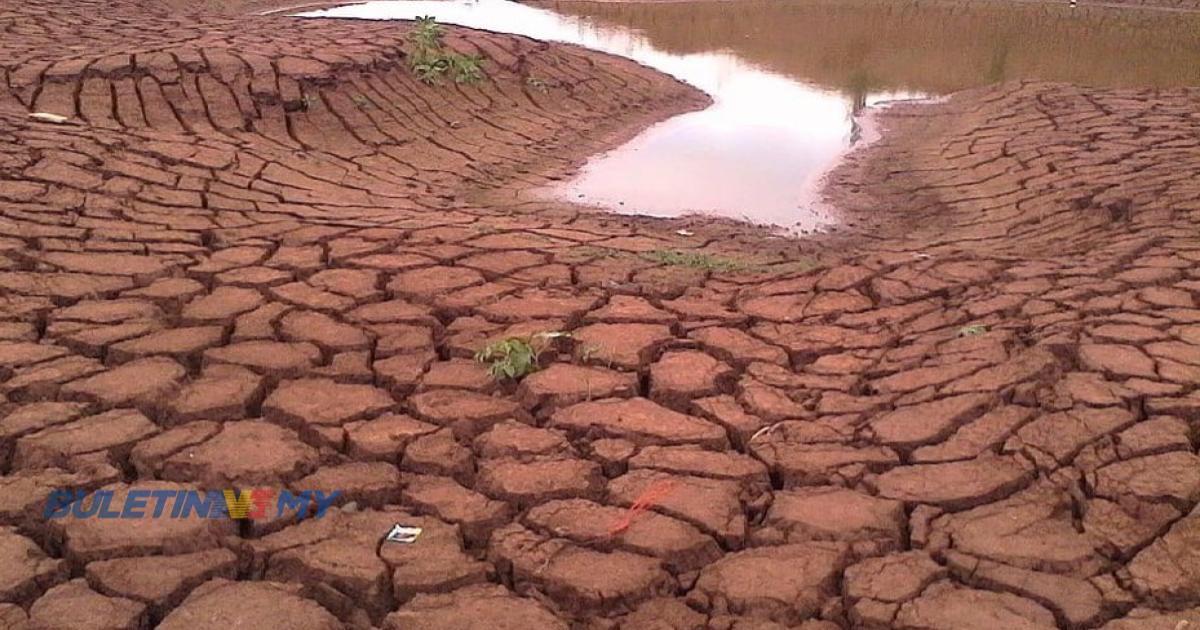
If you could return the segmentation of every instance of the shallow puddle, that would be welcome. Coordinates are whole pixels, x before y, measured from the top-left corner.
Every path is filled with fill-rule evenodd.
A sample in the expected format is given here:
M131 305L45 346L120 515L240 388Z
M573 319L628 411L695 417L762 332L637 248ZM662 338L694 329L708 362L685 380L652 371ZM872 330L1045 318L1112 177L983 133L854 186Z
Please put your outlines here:
M575 44L627 57L669 74L710 94L715 104L703 110L677 116L648 129L623 146L591 159L573 179L543 193L549 196L626 213L662 216L708 213L807 231L835 221L819 204L819 179L849 147L863 138L863 113L879 102L943 94L968 87L1021 78L1120 86L1200 85L1200 17L1176 13L1070 8L1066 5L845 0L740 0L736 2L606 3L570 2L527 5L501 0L369 2L307 15L401 20L429 14L441 22Z

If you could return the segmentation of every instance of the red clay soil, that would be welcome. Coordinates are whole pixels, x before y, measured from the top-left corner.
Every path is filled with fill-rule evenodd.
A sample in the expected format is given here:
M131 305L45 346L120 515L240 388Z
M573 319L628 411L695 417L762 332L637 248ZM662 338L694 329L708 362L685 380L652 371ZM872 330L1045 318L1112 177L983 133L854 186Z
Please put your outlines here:
M883 119L888 135L834 173L832 191L857 224L843 237L796 242L725 222L643 220L523 201L520 194L657 119L705 104L700 94L628 61L515 37L454 30L454 46L486 55L487 82L429 88L411 79L402 56L403 24L173 15L148 3L10 2L0 16L0 536L0 628L302 628L470 629L1083 628L1178 630L1200 624L1200 118L1200 91L1121 92L1029 83L961 94L942 105L892 109ZM321 520L43 519L45 498L59 487L111 488L119 511L132 489L255 487L345 490L341 504ZM543 358L548 367L516 384L498 384L470 356L493 339L569 330ZM413 545L379 542L396 522L425 528ZM63 125L29 119L30 111L69 116Z

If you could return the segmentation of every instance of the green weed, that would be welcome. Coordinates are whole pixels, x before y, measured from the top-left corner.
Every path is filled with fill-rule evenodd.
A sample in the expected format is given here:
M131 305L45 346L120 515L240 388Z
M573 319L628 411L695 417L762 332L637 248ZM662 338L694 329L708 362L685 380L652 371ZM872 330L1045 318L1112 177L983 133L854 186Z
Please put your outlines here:
M540 369L539 358L554 339L569 337L571 333L554 331L536 333L525 337L511 337L491 343L475 354L475 361L489 364L489 372L496 380L518 380Z
M739 261L698 252L683 252L675 250L656 250L644 255L649 260L671 266L677 266L715 271L736 271L748 268L749 264Z
M481 64L483 58L478 55L465 55L446 48L443 41L446 30L430 15L417 18L414 28L407 35L409 46L409 61L410 69L419 80L429 85L439 85L445 77L449 77L457 83L475 83L483 79Z

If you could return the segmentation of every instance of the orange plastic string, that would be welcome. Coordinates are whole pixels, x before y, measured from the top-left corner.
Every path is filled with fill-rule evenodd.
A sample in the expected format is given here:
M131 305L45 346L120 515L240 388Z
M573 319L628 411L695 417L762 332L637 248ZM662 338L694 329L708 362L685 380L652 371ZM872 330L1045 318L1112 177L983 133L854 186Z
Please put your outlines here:
M609 537L613 537L627 530L632 524L635 518L640 514L659 504L674 488L675 482L668 480L659 480L646 488L638 497L624 515L611 526L608 533Z

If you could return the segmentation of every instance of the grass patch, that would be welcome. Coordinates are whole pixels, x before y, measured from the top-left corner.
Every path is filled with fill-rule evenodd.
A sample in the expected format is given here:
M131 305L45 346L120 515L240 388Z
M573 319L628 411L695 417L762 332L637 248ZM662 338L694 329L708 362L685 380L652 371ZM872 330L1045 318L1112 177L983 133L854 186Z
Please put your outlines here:
M716 256L699 252L686 252L675 250L655 250L644 255L646 259L666 265L708 270L715 271L736 271L748 269L751 265L741 261Z
M497 380L519 380L540 369L539 358L555 339L569 337L571 333L556 331L536 333L525 337L511 337L489 344L475 354L475 360L489 365L488 372Z
M958 337L970 337L979 336L987 333L989 329L986 325L979 324L975 325L971 325L960 328L957 334Z
M431 15L417 18L414 26L407 35L409 47L408 53L410 69L419 80L428 85L440 85L445 77L449 77L456 83L475 83L483 79L482 57L478 55L465 55L448 49L444 44L445 29Z

